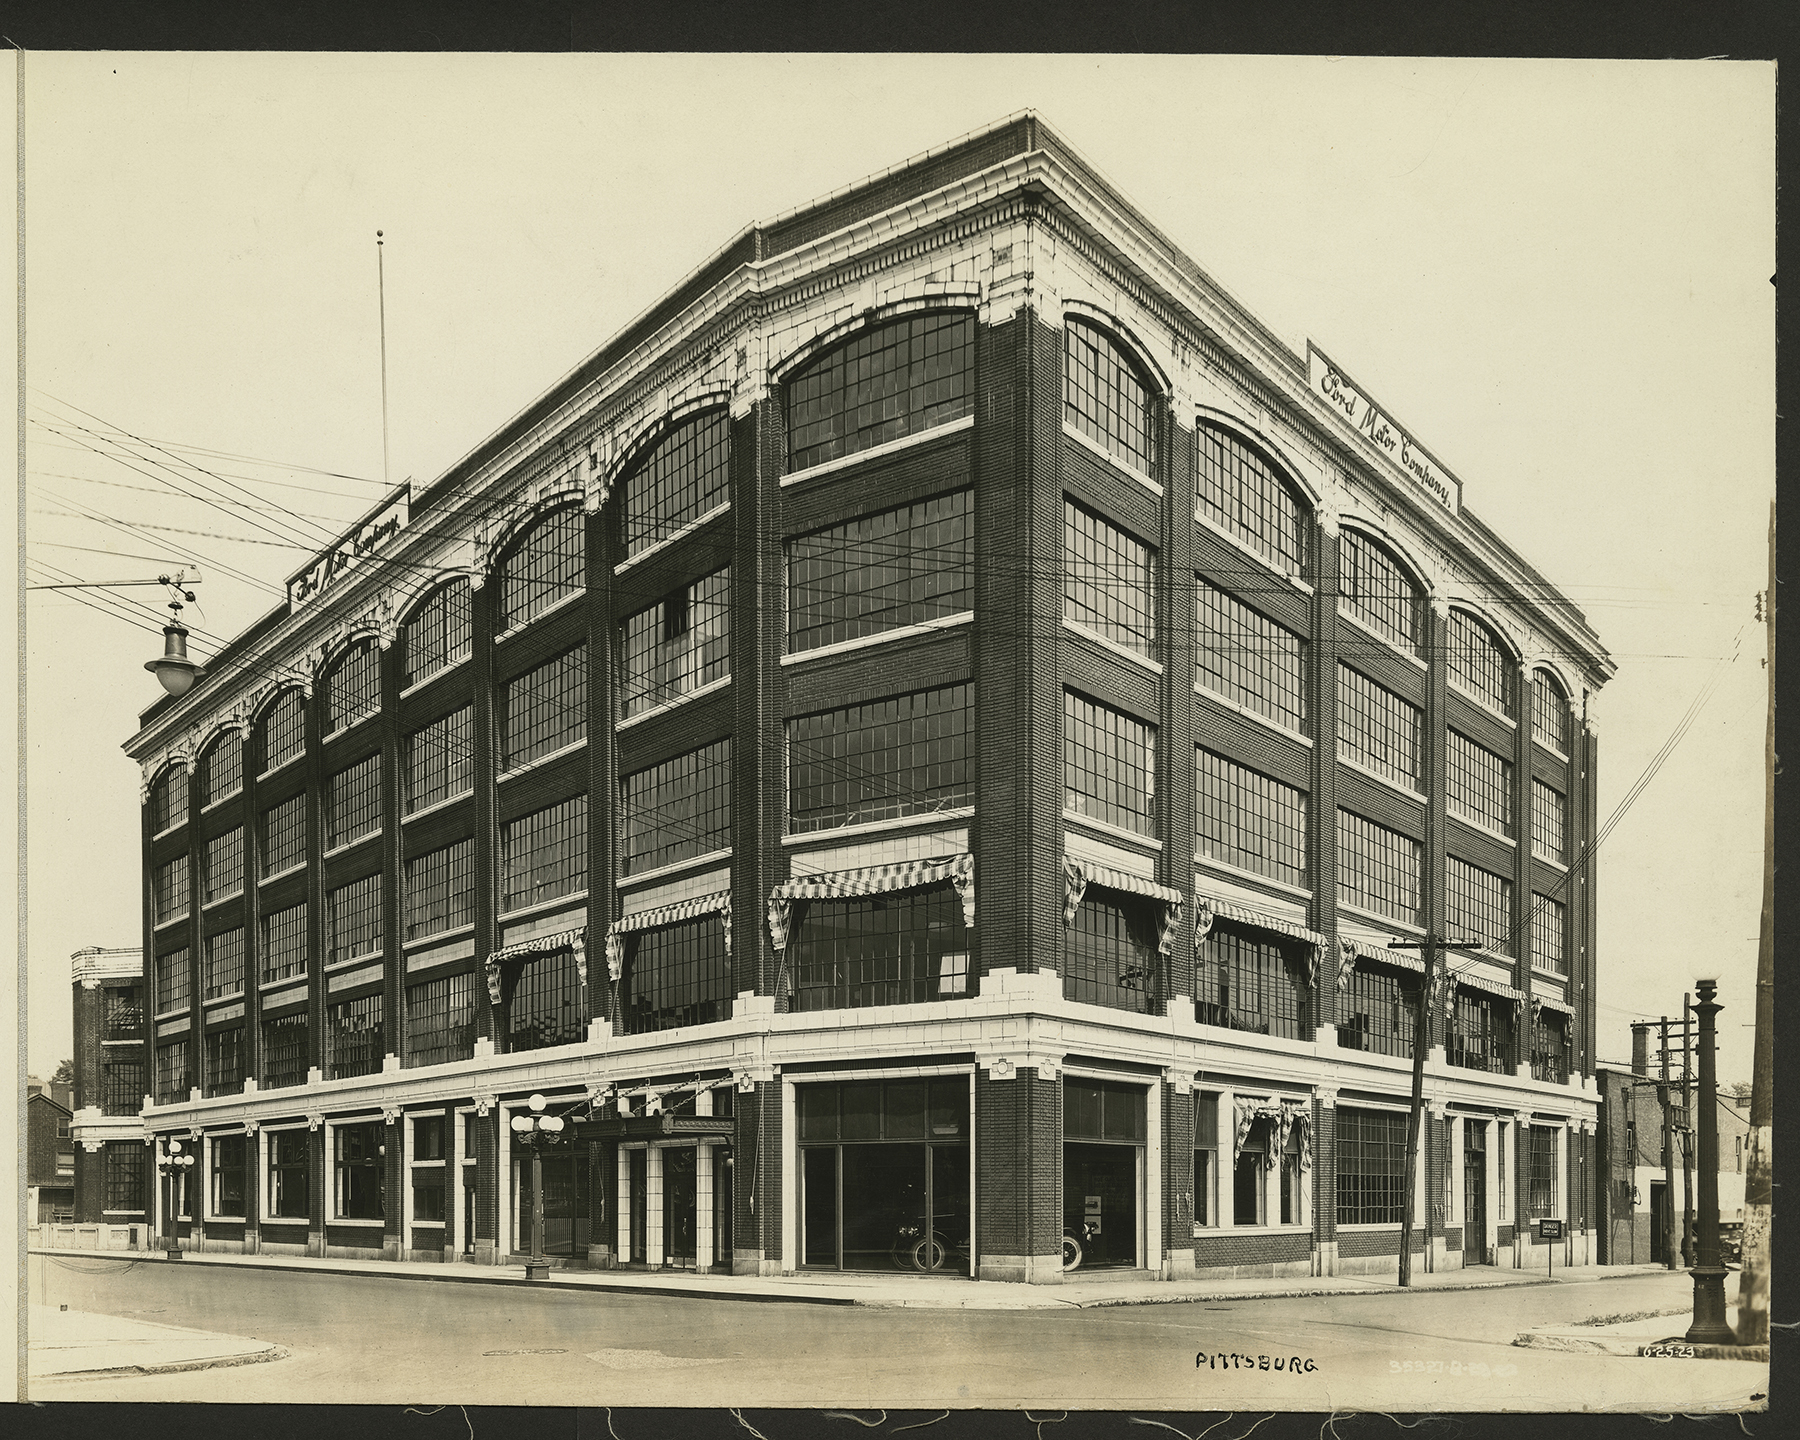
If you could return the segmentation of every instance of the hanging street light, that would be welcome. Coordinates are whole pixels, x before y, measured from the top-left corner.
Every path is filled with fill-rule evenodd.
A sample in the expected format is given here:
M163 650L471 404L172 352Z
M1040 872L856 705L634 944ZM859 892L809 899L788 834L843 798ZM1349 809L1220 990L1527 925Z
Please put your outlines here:
M169 695L178 698L187 693L203 672L200 666L188 657L186 647L188 632L180 620L183 599L192 602L196 599L193 591L182 588L182 577L160 576L159 582L169 586L174 594L168 604L172 614L171 622L164 626L165 650L162 657L146 663L144 668L154 674Z
M511 1127L519 1143L530 1149L532 1158L532 1251L525 1264L526 1278L531 1281L548 1279L549 1263L543 1252L543 1218L542 1149L568 1142L563 1117L544 1114L547 1099L540 1093L534 1093L527 1100L531 1114L516 1114L511 1121Z

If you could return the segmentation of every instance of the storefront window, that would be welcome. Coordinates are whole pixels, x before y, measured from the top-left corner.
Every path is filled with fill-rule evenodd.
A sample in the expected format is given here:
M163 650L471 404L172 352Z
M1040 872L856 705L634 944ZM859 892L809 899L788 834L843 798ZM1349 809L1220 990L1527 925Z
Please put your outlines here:
M1143 1202L1141 1175L1147 1110L1145 1085L1067 1077L1064 1081L1064 1269L1137 1266Z
M216 1217L245 1217L246 1175L246 1137L242 1135L214 1137L211 1142L212 1168L210 1213Z
M268 1212L272 1217L305 1219L309 1212L309 1133L303 1129L271 1132L270 1189Z
M384 1182L385 1126L379 1122L339 1126L336 1130L336 1217L340 1219L385 1219L385 1186Z
M1194 1098L1194 1163L1192 1208L1194 1225L1212 1226L1218 1223L1214 1199L1218 1160L1218 1095L1195 1093Z
M590 1235L591 1195L589 1159L584 1145L572 1153L566 1145L559 1150L545 1152L540 1159L543 1190L543 1255L555 1257L586 1258ZM513 1156L515 1207L515 1252L523 1254L533 1251L534 1198L532 1154L515 1149Z
M443 1116L426 1116L413 1120L413 1217L416 1222L432 1223L445 1221L445 1122Z

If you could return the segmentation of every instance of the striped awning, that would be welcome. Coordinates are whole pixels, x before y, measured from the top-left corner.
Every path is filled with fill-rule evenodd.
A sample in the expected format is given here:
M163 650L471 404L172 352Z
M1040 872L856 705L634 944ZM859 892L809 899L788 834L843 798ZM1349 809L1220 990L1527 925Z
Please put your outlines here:
M505 965L565 949L573 949L580 985L586 986L586 926L539 936L504 947L491 953L484 964L491 1004L499 1007L502 997L502 970Z
M724 937L725 953L728 959L732 950L731 901L729 891L719 891L623 916L608 928L605 947L609 976L615 983L622 977L624 934L648 930L715 913L720 916Z
M1551 996L1533 993L1530 998L1533 1006L1553 1010L1571 1016L1575 1014L1575 1008L1561 1000Z
M1101 865L1088 860L1064 856L1065 885L1064 926L1072 925L1088 885L1094 885L1160 901L1158 916L1158 950L1165 956L1169 954L1173 936L1185 898L1181 891L1135 874Z
M966 853L795 877L772 887L767 903L767 918L771 940L778 954L786 951L794 901L856 897L923 887L947 880L954 885L962 904L965 923L972 930L975 920L974 856Z
M1418 951L1390 949L1383 945L1356 939L1349 939L1344 942L1357 957L1422 973L1426 963Z
M1321 948L1329 947L1328 937L1294 921L1214 896L1196 893L1196 945L1204 936L1203 924L1209 931L1210 924L1205 917L1208 910L1215 917L1289 936Z
M1518 1003L1525 998L1522 992L1508 984L1474 972L1457 972L1452 976L1457 984L1491 993Z

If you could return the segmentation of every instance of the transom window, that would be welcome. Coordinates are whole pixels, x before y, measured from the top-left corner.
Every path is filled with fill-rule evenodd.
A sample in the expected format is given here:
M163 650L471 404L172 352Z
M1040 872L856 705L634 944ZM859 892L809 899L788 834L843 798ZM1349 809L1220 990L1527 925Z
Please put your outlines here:
M376 873L329 892L327 910L327 946L328 964L381 953L384 943L381 907L381 875Z
M1514 1071L1512 1003L1493 994L1457 987L1449 1036L1448 1063L1463 1068L1505 1074Z
M1340 546L1340 600L1347 611L1378 634L1410 653L1417 648L1420 631L1421 598L1418 590L1397 561L1381 545L1357 530L1344 530Z
M1196 577L1195 678L1200 685L1292 731L1305 733L1304 640L1200 577Z
M305 973L307 960L307 903L303 901L298 905L262 916L261 957L261 982L268 983L283 980Z
M1154 553L1148 546L1071 500L1065 499L1064 572L1064 617L1147 659L1152 655L1155 641L1154 590Z
M1072 691L1065 691L1064 742L1064 810L1145 835L1155 834L1155 728Z
M1340 1001L1337 1032L1339 1048L1412 1058L1420 980L1410 973L1370 967L1359 961L1350 973Z
M335 1079L381 1072L385 1050L383 995L376 993L328 1005L327 1010L328 1076Z
M796 472L956 421L973 413L975 334L974 317L966 312L917 314L860 332L799 370L787 385L786 416L789 473Z
M1418 924L1421 906L1422 847L1419 841L1340 808L1337 818L1339 902L1414 924Z
M237 731L231 730L222 735L208 751L201 767L200 783L202 806L208 805L241 791L243 770L243 739Z
M160 1016L190 1008L192 979L189 966L190 954L186 947L165 953L158 957L156 969L156 1013Z
M1541 857L1561 863L1566 860L1567 799L1562 792L1534 777L1532 785L1532 831L1534 852Z
M304 863L306 856L305 795L298 795L261 813L262 843L262 876L266 878Z
M405 787L404 809L409 814L473 791L473 709L467 705L405 737L402 744Z
M189 775L184 767L170 766L161 773L151 787L150 801L152 834L159 834L186 823L189 806Z
M723 503L729 496L730 426L727 411L714 410L677 422L636 462L624 481L624 541L627 557L644 552Z
M1449 676L1489 707L1503 714L1512 714L1512 665L1486 625L1464 611L1452 610L1449 616Z
M974 798L973 687L956 685L792 719L787 724L789 771L789 830L793 834L972 805Z
M501 709L501 769L513 768L576 743L587 735L587 656L585 646L580 646L505 684Z
M1288 573L1298 573L1306 560L1302 507L1270 461L1232 433L1202 422L1196 429L1196 502L1198 512Z
M240 927L208 937L205 942L205 982L204 995L207 1000L240 994L244 987L245 931Z
M648 608L626 618L621 627L624 672L621 684L621 716L626 719L666 705L730 674L730 572L728 568L688 584Z
M627 935L621 1011L625 1034L641 1034L730 1019L733 987L723 928L717 915L708 915L671 925Z
M535 523L500 566L498 627L503 633L524 624L558 602L585 589L584 514L578 506L554 510Z
M1539 743L1564 755L1570 752L1571 715L1567 699L1558 685L1544 670L1537 670L1532 675L1532 711L1534 739Z
M377 712L380 707L380 651L373 641L364 641L351 648L330 673L325 683L325 717L327 735L345 728Z
M205 854L204 903L209 903L240 893L243 888L243 854L244 832L242 826L237 826L208 840Z
M501 832L501 908L504 912L587 889L588 799L585 792L504 825Z
M290 689L282 694L269 711L263 723L263 768L265 772L275 769L300 755L305 747L305 720L303 695L299 689Z
M1511 916L1513 882L1454 856L1446 856L1447 926L1458 938L1479 937L1488 948L1498 953L1511 954L1513 949Z
M639 873L726 848L731 844L731 740L727 738L620 779L621 874Z
M304 1010L264 1019L261 1026L262 1087L281 1088L305 1083L310 1065L308 1016ZM276 1208L273 1213L283 1216L289 1212Z
M1336 1111L1337 1224L1399 1224L1403 1214L1407 1117L1403 1113L1368 1110L1339 1106Z
M794 983L793 1009L799 1012L861 1008L949 999L969 993L969 942L960 900L948 882L938 885L868 897L797 902L788 956Z
M1513 834L1513 763L1452 729L1447 731L1446 772L1448 806L1463 817L1506 835Z
M328 781L325 812L326 828L325 846L328 850L354 842L380 830L382 823L381 794L381 755L377 753L331 776Z
M1134 362L1116 342L1095 327L1073 320L1065 325L1064 421L1131 468L1148 476L1155 473L1155 442L1150 389Z
M156 870L154 880L154 912L157 925L187 915L189 908L189 875L188 856L184 854L169 861Z
M1564 904L1548 896L1534 893L1532 913L1532 963L1564 975L1568 973L1565 933L1566 913Z
M1155 901L1089 884L1070 924L1065 927L1063 998L1141 1014L1155 1013L1158 996L1159 953Z
M1307 885L1306 847L1308 798L1305 792L1240 765L1210 751L1199 748L1196 757L1196 827L1199 854L1294 886Z
M509 968L506 1002L506 1048L509 1054L574 1043L582 1038L578 971L572 949L566 948L535 956Z
M413 614L404 627L402 641L402 688L411 686L468 657L472 649L471 591L467 581L458 580L434 592Z
M1196 980L1196 1017L1199 1022L1249 1033L1305 1040L1312 1038L1311 998L1304 977L1303 962L1295 946L1280 944L1226 922L1218 922L1207 940L1207 952L1199 964Z
M1420 709L1341 661L1338 667L1339 722L1338 727L1338 756L1411 788L1417 788L1421 770L1421 714Z
M478 976L471 971L410 985L406 991L407 1047L403 1066L410 1068L448 1063L472 1058L475 1035Z
M471 839L465 839L406 861L406 907L405 938L409 941L459 928L473 922L473 848Z

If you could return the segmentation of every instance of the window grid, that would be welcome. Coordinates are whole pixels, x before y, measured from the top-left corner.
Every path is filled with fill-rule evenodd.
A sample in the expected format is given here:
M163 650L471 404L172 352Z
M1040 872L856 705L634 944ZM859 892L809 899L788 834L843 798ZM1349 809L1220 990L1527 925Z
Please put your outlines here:
M260 1085L265 1088L280 1088L306 1083L309 1066L309 1031L307 1014L302 1012L263 1020L261 1026L262 1041L261 1050L263 1072Z
M1407 1117L1403 1113L1363 1110L1341 1106L1336 1111L1337 1224L1399 1224L1403 1211Z
M1338 755L1410 788L1417 789L1421 772L1421 711L1416 707L1342 662L1338 663L1339 719L1338 728Z
M1151 900L1102 890L1089 885L1072 921L1065 929L1063 998L1141 1014L1154 1014L1159 954Z
M1202 748L1196 751L1196 825L1199 854L1292 885L1304 887L1307 883L1306 852L1308 798L1305 792L1240 765Z
M620 627L624 677L621 689L621 717L628 718L658 708L730 674L730 567L693 582L642 611L627 617Z
M188 856L184 854L173 859L157 869L155 875L154 898L156 921L158 925L186 915L189 910L189 887Z
M1064 757L1064 810L1139 833L1153 836L1156 823L1154 786L1156 729L1069 690L1065 690Z
M794 918L789 957L794 983L793 1010L800 1012L862 1008L948 999L969 993L969 937L963 924L961 903L949 883L871 897L809 901Z
M970 805L974 801L973 688L965 684L889 698L843 709L790 719L787 723L789 770L789 831L800 833Z
M1568 1035L1565 1016L1543 1009L1532 1024L1533 1042L1531 1060L1531 1071L1533 1079L1558 1084L1566 1083L1568 1076Z
M381 1072L384 1052L383 996L379 993L332 1004L327 1009L328 1078L337 1079Z
M582 645L505 684L501 709L501 769L509 769L554 752L587 737L587 653Z
M1452 677L1497 712L1512 715L1512 666L1486 626L1465 612L1452 610L1449 616L1449 669Z
M1071 322L1065 326L1064 420L1115 457L1146 475L1153 475L1155 459L1154 430L1149 389L1135 368L1112 340L1093 327Z
M1340 543L1340 598L1348 611L1374 631L1410 653L1416 649L1419 640L1419 592L1395 560L1374 541L1356 530L1345 530Z
M381 757L378 753L329 777L327 788L325 848L329 850L352 842L379 831L382 825L381 798Z
M244 987L245 933L241 927L207 937L205 944L205 977L204 998L209 1000L242 993Z
M109 1060L102 1066L102 1113L109 1116L126 1116L139 1114L146 1089L145 1065L140 1061Z
M786 569L789 653L799 653L971 611L974 604L972 491L962 490L856 519L786 542Z
M303 863L306 857L305 795L297 795L287 801L263 811L261 816L262 838L262 876L266 878Z
M916 315L861 332L807 366L787 385L786 412L789 474L956 421L973 413L975 327L972 315L960 312Z
M731 840L731 742L728 738L621 779L621 873L627 875L657 868L730 846Z
M518 966L507 1011L507 1052L514 1053L574 1043L582 1038L579 977L572 950L567 948L529 958Z
M478 976L472 971L411 985L406 990L407 1024L407 1051L404 1062L406 1068L429 1066L470 1059L474 1051Z
M1340 1048L1407 1058L1412 1058L1419 987L1419 978L1379 968L1368 968L1359 962L1349 975L1340 1008L1337 1034Z
M1561 902L1541 894L1534 894L1532 917L1532 963L1564 975L1568 974L1565 935L1565 907Z
M212 838L207 844L205 856L204 903L209 903L243 892L243 828L239 826Z
M189 1039L185 1038L159 1043L155 1048L156 1098L158 1104L180 1103L188 1100L193 1089Z
M1571 714L1567 702L1558 686L1542 671L1535 671L1532 677L1532 699L1533 731L1536 742L1564 754L1570 753Z
M189 800L188 774L185 768L173 767L164 770L152 787L150 801L152 834L158 834L186 823L188 818Z
M325 685L326 734L332 734L378 712L380 708L380 652L374 641L365 641L352 648L330 674Z
M1230 925L1218 925L1207 938L1208 952L1197 977L1196 1017L1199 1022L1249 1033L1304 1040L1312 1039L1311 997L1294 956L1281 946L1239 931Z
M184 947L158 956L156 971L156 1014L161 1015L188 1010L191 1005L191 989L192 979L189 965L190 951Z
M1304 641L1200 577L1196 577L1196 680L1204 687L1295 732L1305 733Z
M1196 502L1201 513L1288 573L1298 573L1305 560L1302 509L1272 465L1259 453L1233 435L1203 423L1196 428Z
M403 803L408 814L473 791L473 706L466 706L407 736L404 741L406 794Z
M205 806L236 793L242 789L243 761L243 739L236 731L227 731L208 751L201 768L201 804Z
M641 932L627 938L627 954L622 1005L625 1034L642 1034L725 1020L731 1015L732 983L723 927L717 916L710 915Z
M1566 861L1567 802L1563 793L1534 777L1532 784L1532 817L1533 849L1537 855L1560 863Z
M1064 618L1101 635L1116 644L1148 659L1153 656L1155 637L1154 597L1155 557L1150 547L1065 497L1064 574Z
M1555 1216L1557 1212L1555 1190L1555 1144L1559 1131L1547 1127L1531 1126L1525 1130L1527 1175L1527 1213L1522 1218L1527 1220Z
M585 588L584 515L579 506L555 510L534 525L521 544L511 551L501 568L498 623L501 633L522 625L562 599Z
M1512 925L1513 882L1469 863L1455 856L1446 856L1446 916L1448 929L1457 938L1476 936L1491 950L1503 954L1513 954Z
M305 973L307 961L307 903L303 901L297 905L266 915L262 918L262 930L260 952L262 984L283 980Z
M328 964L381 953L384 943L381 908L381 875L376 873L329 892L327 912L328 931L327 948Z
M470 587L466 581L457 581L438 590L417 610L404 629L402 651L404 668L401 686L408 687L467 657L472 652L472 619Z
M270 771L301 754L305 745L305 720L303 694L299 689L293 689L283 693L268 713L263 729L264 771Z
M501 912L585 889L587 882L588 797L583 793L502 826Z
M1496 996L1459 987L1456 994L1449 1039L1448 1063L1458 1067L1500 1074L1512 1074L1516 1068L1511 1002Z
M727 411L716 410L676 423L631 470L624 483L624 538L627 556L635 556L663 540L725 501L729 494L730 425Z
M1418 924L1422 900L1422 848L1419 842L1340 808L1337 818L1339 902L1379 913L1409 924Z
M205 1036L205 1094L209 1097L241 1092L245 1076L244 1030L240 1026L211 1032Z
M1452 729L1447 731L1446 770L1446 793L1449 806L1464 817L1506 835L1513 834L1513 763Z
M109 1212L142 1213L145 1208L148 1149L142 1143L128 1142L108 1142L104 1149L106 1208Z
M472 839L464 839L446 847L409 859L406 866L406 898L405 939L409 941L459 928L474 922L473 851Z
M127 986L109 986L104 989L105 1005L102 1036L103 1040L141 1040L144 1019L142 986L137 983Z

